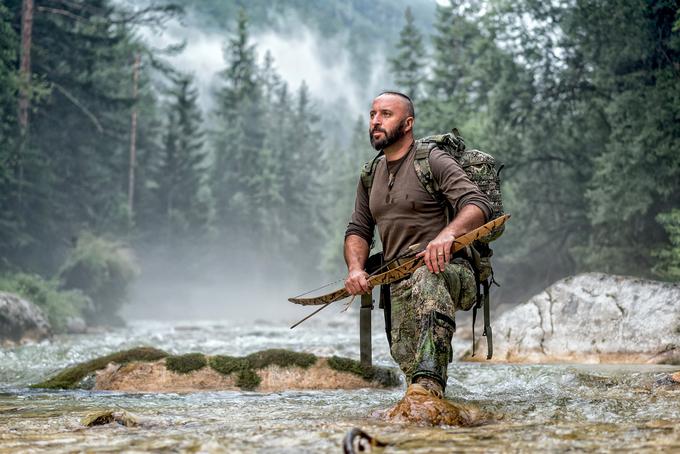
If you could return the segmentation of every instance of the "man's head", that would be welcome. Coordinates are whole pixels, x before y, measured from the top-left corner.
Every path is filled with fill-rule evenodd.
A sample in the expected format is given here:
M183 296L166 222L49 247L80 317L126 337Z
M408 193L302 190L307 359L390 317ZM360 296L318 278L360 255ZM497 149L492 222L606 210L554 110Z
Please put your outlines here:
M377 150L384 149L398 142L405 137L412 142L413 130L415 115L412 101L408 96L402 93L393 91L386 91L377 96L374 100L370 111L369 134L371 145Z

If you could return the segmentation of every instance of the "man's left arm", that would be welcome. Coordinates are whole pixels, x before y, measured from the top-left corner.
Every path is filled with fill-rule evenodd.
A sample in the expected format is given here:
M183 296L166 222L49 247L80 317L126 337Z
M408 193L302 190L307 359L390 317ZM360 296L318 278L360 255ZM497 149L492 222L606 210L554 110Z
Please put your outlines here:
M441 191L453 208L454 218L427 246L425 250L420 254L429 270L434 273L442 272L445 266L451 259L451 251L455 238L465 234L482 225L491 218L492 208L488 199L470 179L454 158L440 150L434 149L430 155L430 165L433 177L438 183Z
M419 254L423 256L427 268L432 272L436 273L443 271L446 264L450 262L454 239L484 224L486 217L481 208L474 204L468 204L463 206L452 221L429 243L424 251Z

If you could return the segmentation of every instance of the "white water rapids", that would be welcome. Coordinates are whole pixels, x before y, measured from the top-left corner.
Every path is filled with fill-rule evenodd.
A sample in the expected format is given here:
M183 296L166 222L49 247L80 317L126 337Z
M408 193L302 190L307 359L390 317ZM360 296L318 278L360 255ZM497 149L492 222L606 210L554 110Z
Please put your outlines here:
M0 350L0 452L147 451L168 452L340 452L343 435L352 427L358 427L390 444L383 452L516 452L580 450L591 451L630 450L637 452L680 451L680 385L668 384L667 376L679 367L655 366L506 365L482 363L455 363L450 366L447 398L481 406L499 417L497 422L476 428L427 428L390 424L370 418L371 412L391 406L402 396L403 390L320 391L271 393L237 392L214 392L179 394L134 394L94 391L42 391L27 387L68 365L127 348L148 344L172 353L202 352L208 354L242 355L269 348L285 348L327 356L335 354L358 358L358 323L355 315L347 314L330 321L313 319L292 331L284 323L256 322L249 325L228 322L178 323L134 322L127 328L96 334L59 336L50 342ZM139 417L141 425L131 428L114 424L85 429L79 422L85 414L98 409L124 409ZM374 318L374 363L392 365L379 318L377 312Z

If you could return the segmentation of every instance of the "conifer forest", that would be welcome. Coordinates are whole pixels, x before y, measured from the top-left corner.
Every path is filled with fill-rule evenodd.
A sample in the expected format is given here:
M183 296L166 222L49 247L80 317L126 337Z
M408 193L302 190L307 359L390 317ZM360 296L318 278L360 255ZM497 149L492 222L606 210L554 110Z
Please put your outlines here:
M116 323L122 306L131 299L164 295L159 291L135 293L136 286L161 287L172 281L172 292L181 292L181 284L209 286L226 279L242 301L257 281L271 284L270 297L283 306L289 294L346 275L341 248L362 165L374 155L368 139L368 111L372 98L384 89L399 89L414 98L417 137L459 129L469 146L489 152L505 165L501 173L505 210L513 216L503 236L494 245L495 276L501 287L492 295L499 304L516 304L562 277L587 270L673 281L680 281L680 3L676 0L468 0L460 2L396 1L225 1L1 0L0 5L0 290L15 291L45 307L55 328L76 313L95 323ZM279 67L282 58L264 37L306 34L326 48L320 66L337 64L339 47L347 60L337 84L324 91L313 86L312 65L300 54L298 65L303 80L290 80ZM180 28L208 31L221 38L221 66L207 84L203 67L176 63L192 44L191 31L176 39L158 39Z

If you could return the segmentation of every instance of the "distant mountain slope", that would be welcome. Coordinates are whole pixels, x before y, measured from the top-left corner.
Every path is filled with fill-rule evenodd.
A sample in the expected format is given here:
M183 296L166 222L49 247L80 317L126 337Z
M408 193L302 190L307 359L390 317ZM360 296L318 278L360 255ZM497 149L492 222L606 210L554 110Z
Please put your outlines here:
M323 36L328 37L341 33L350 32L356 40L370 46L371 41L383 44L390 41L390 35L397 35L403 24L403 15L406 7L411 6L417 25L424 29L429 28L433 18L436 4L434 0L303 0L203 0L185 3L186 12L195 13L194 20L198 18L202 25L222 30L231 27L240 8L244 8L255 26L262 29L270 28L282 34L290 30L290 19L296 18L303 24L320 32Z
M404 12L407 6L411 7L416 23L427 36L434 17L436 4L435 0L352 0L348 1L330 0L203 0L185 3L187 15L185 22L188 27L221 33L233 29L239 10L243 7L249 17L251 33L255 35L273 33L283 38L297 36L309 31L320 40L319 47L327 49L320 57L331 66L338 57L338 46L351 56L350 63L353 82L368 89L363 95L368 96L374 91L377 66L381 74L385 69L386 59L391 53L404 23ZM380 87L387 87L391 81L387 79ZM386 78L382 75L377 75L382 79Z

